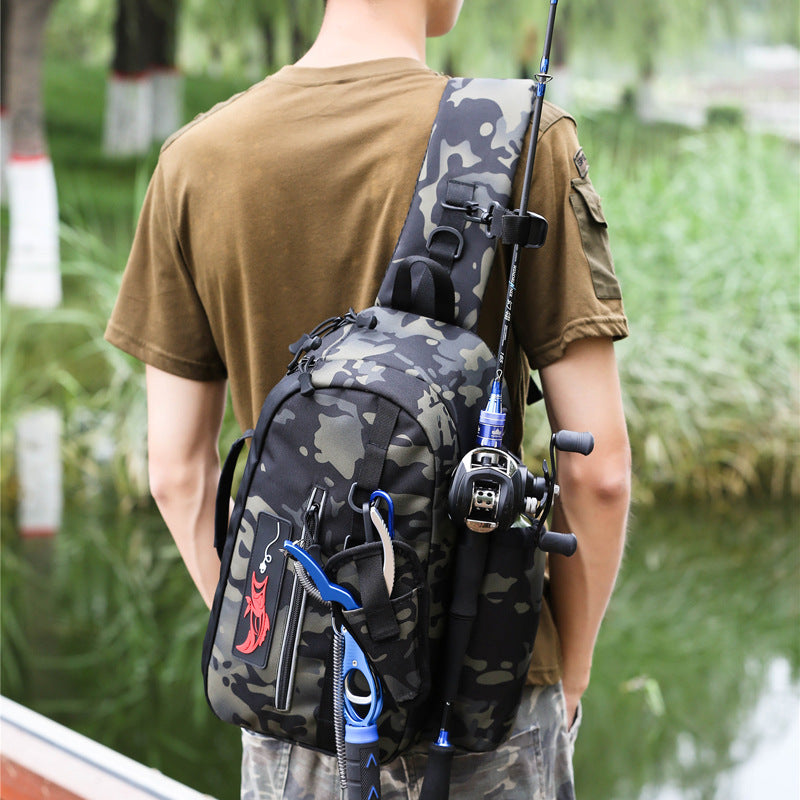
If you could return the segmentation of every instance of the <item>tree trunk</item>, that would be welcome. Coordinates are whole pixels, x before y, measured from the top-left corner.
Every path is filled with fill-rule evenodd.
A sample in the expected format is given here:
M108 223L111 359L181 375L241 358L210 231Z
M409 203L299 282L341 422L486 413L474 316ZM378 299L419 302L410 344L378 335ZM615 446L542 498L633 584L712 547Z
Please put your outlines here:
M41 87L42 79L43 37L48 16L53 0L6 0L2 5L7 7L9 32L8 57L8 105L12 118L11 131L14 154L28 157L45 155L47 151L44 127L44 116Z
M114 33L115 47L111 74L108 78L104 136L104 149L107 154L117 156L141 155L147 152L154 141L160 142L180 126L182 119L183 81L175 66L176 37L178 0L118 0Z
M8 36L9 14L9 0L0 4L0 201L4 206L8 203L7 196L8 191L6 171L8 160L10 156L10 132L9 117L7 108L8 96L7 84L8 80Z
M149 66L153 83L153 142L160 143L181 126L183 114L183 78L176 66L176 52L178 0L160 0L149 3L147 13L149 19L146 27L151 33L151 57Z
M8 304L50 308L61 302L61 286L59 268L58 207L54 173L46 142L42 93L42 69L44 32L52 0L6 0L3 4L7 14L8 47L4 49L4 73L7 73L8 126L10 130L10 153L6 179L8 184L10 229L8 259L5 280L5 296Z
M46 24L53 0L3 0L3 101L8 100L8 121L10 128L10 152L7 175L9 194L9 247L4 289L8 305L51 308L61 302L61 288L58 228L59 219L55 177L47 146L42 91L43 43ZM20 531L27 534L53 533L60 526L62 501L60 449L60 412L53 408L43 408L21 415L17 425L17 461L20 496L18 519Z

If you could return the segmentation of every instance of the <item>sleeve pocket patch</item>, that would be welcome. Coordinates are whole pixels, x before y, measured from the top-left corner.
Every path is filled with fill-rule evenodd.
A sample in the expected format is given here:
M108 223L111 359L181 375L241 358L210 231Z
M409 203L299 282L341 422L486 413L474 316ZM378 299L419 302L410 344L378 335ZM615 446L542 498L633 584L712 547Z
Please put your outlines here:
M571 184L574 191L570 195L570 201L578 223L583 247L589 266L595 293L598 299L621 299L621 290L614 271L613 258L610 251L607 229L607 223L602 210L600 199L588 177L572 179Z

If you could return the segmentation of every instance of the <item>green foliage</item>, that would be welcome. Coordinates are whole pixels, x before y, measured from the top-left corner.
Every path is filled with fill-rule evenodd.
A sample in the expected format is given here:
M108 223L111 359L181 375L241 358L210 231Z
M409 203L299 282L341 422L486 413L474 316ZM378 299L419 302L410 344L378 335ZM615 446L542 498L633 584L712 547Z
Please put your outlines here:
M741 128L744 124L744 113L741 107L736 105L715 105L707 108L706 115L706 121L709 126L718 126L737 127Z
M581 123L582 139L609 222L612 246L631 327L631 337L617 346L633 453L638 495L644 500L664 491L689 497L725 497L755 493L775 497L799 493L799 475L798 318L800 296L797 267L798 239L798 150L780 141L725 128L696 133L642 126L632 118L602 115ZM533 417L539 428L530 435L542 437L544 421Z
M566 6L561 22L566 22L565 38L571 48L588 48L590 52L611 51L626 61L635 63L640 73L647 75L652 71L659 56L688 52L689 48L701 45L721 16L729 34L734 32L738 17L738 0L710 0L700 3L689 0L675 0L671 2L621 3L614 0L575 0Z
M798 4L792 0L771 0L767 3L714 0L701 3L685 0L646 3L611 0L572 0L559 6L554 59L568 62L580 51L594 55L609 53L645 72L658 60L673 55L690 56L689 48L701 52L712 35L731 34L757 41L796 44L800 41L798 30ZM182 0L179 24L179 65L190 72L214 75L246 75L251 79L295 59L312 42L320 24L323 0L292 2L285 0ZM468 0L453 34L429 43L429 61L435 68L463 75L488 74L517 77L522 67L528 75L537 69L549 3L520 0ZM47 50L57 58L99 65L111 63L114 4L101 0L75 0L55 5L48 30Z
M63 62L80 62L87 65L107 67L111 63L113 44L112 36L116 3L108 0L70 0L70 2L56 2L51 9L46 34L45 46L47 54Z
M800 48L800 5L794 0L770 0L763 2L756 0L751 0L748 4L750 13L757 16L766 22L768 38L775 42L788 44Z

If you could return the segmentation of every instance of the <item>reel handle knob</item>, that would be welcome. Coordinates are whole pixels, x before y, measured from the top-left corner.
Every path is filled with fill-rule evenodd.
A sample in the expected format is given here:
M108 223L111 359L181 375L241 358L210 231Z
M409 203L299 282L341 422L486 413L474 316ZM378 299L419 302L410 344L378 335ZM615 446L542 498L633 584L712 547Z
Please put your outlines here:
M541 550L566 556L572 556L577 548L577 537L572 533L562 533L550 531L544 531L539 538L538 546Z
M579 432L567 430L561 430L554 434L554 443L556 448L563 452L572 452L581 454L586 456L590 454L594 447L594 436L589 432Z

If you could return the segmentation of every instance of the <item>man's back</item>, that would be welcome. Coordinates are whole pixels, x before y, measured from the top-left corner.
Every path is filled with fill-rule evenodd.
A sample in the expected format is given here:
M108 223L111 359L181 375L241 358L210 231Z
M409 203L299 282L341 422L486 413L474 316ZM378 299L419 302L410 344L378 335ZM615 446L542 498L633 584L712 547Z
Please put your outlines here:
M206 364L213 375L229 375L237 417L243 426L252 425L267 391L280 377L290 357L286 347L324 317L372 304L406 215L445 79L410 59L389 59L321 70L288 67L192 122L165 144L144 214L167 215L174 240L153 243L158 247L174 248L192 281L210 327L205 342L197 338L195 302L179 274L151 273L151 280L121 290L162 295L172 290L181 301L173 313L152 321L163 330L163 350L185 351L184 337L191 333L196 343L196 359ZM115 318L112 323L124 333L131 321ZM151 258L147 247L140 249L140 259Z

